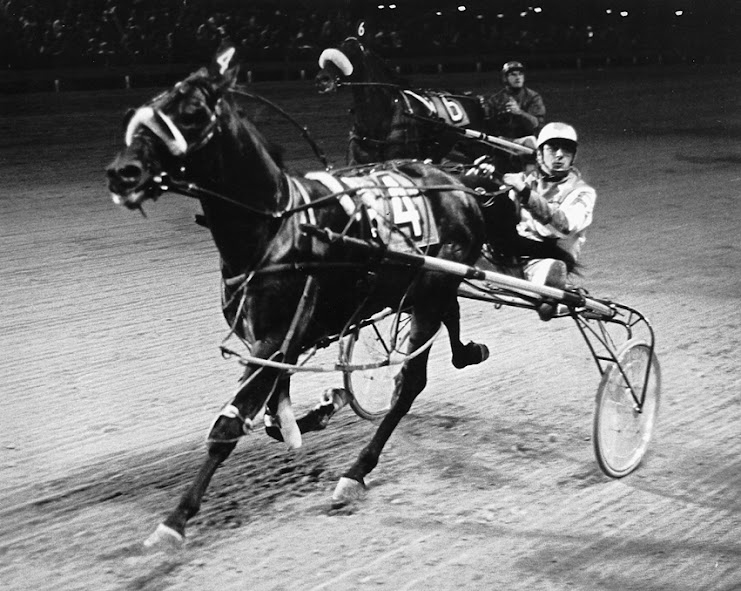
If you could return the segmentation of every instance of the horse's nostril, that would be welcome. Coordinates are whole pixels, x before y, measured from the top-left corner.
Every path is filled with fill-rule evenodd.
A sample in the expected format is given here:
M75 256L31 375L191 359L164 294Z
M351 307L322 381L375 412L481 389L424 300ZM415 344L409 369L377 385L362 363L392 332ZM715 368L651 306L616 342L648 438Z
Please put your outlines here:
M128 164L124 166L119 168L117 172L120 178L128 180L137 180L141 175L142 171L141 167L134 164Z
M107 168L106 172L111 190L115 192L124 192L133 189L141 184L144 171L140 164L133 162L123 162L117 163L115 162Z

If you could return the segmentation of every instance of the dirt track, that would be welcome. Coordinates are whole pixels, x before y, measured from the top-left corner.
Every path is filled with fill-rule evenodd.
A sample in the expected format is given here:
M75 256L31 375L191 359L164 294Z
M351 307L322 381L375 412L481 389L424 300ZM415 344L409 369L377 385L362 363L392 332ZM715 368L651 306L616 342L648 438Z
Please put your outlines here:
M0 579L6 590L322 589L741 590L741 374L739 370L741 269L739 195L741 191L741 85L730 67L537 73L530 82L546 96L550 119L572 121L581 132L580 167L598 190L597 218L586 246L584 283L594 294L611 296L646 313L656 329L664 395L657 431L645 464L620 482L603 476L593 459L589 432L598 374L577 332L567 320L544 324L526 312L464 302L464 337L486 342L494 354L484 365L456 372L444 338L433 349L429 385L394 435L371 478L366 502L349 510L331 511L329 500L333 485L374 429L345 409L326 431L306 437L304 450L290 454L259 432L245 439L215 478L200 515L193 520L185 548L171 553L142 554L140 543L174 504L203 454L202 439L214 415L233 390L240 368L217 353L226 329L220 314L217 258L206 232L191 222L197 205L170 195L147 207L148 219L115 208L105 193L103 169L121 142L121 113L154 94L155 89L102 94L79 93L0 97L0 302L0 372L4 407L0 421ZM308 125L334 162L341 162L348 123L342 96L327 103L307 83L255 87ZM269 136L287 145L287 160L299 171L316 166L295 134L263 113ZM333 378L301 378L296 405L313 404ZM427 82L484 91L489 81L450 77Z

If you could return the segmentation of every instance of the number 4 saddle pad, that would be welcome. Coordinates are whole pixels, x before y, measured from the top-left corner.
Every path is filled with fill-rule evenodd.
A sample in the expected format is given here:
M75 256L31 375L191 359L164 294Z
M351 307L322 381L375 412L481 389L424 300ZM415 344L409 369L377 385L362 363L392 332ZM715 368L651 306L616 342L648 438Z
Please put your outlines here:
M349 216L360 218L360 210L364 208L372 225L377 229L379 239L391 249L403 252L412 252L425 247L439 243L439 232L428 201L418 190L418 184L409 176L397 170L380 168L368 170L365 166L361 171L354 175L352 169L346 169L334 174L327 172L314 172L304 175L308 179L319 181L326 186L334 193L349 192L337 198Z

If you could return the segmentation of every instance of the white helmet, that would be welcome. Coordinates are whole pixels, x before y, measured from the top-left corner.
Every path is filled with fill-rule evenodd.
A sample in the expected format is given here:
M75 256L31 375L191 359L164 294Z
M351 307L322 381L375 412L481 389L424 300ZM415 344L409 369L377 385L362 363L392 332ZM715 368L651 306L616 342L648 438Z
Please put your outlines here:
M570 125L560 122L553 122L545 125L540 132L536 142L537 148L541 148L546 142L557 139L573 142L575 149L578 144L578 137L575 129Z
M570 169L552 170L544 161L542 148L547 143L554 140L558 140L566 142L573 145L574 159L578 143L578 137L575 128L565 123L559 122L553 122L545 125L540 132L536 140L537 152L537 161L541 169L546 175L558 178L567 175ZM574 164L572 159L571 165Z

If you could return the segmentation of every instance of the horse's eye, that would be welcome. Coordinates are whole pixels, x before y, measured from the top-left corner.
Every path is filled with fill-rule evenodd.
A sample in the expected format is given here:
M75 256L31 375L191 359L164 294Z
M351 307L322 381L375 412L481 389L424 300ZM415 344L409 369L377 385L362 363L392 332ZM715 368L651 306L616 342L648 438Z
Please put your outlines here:
M207 109L201 105L192 105L185 108L181 113L180 117L181 121L184 126L194 126L206 124L208 122L210 115Z

